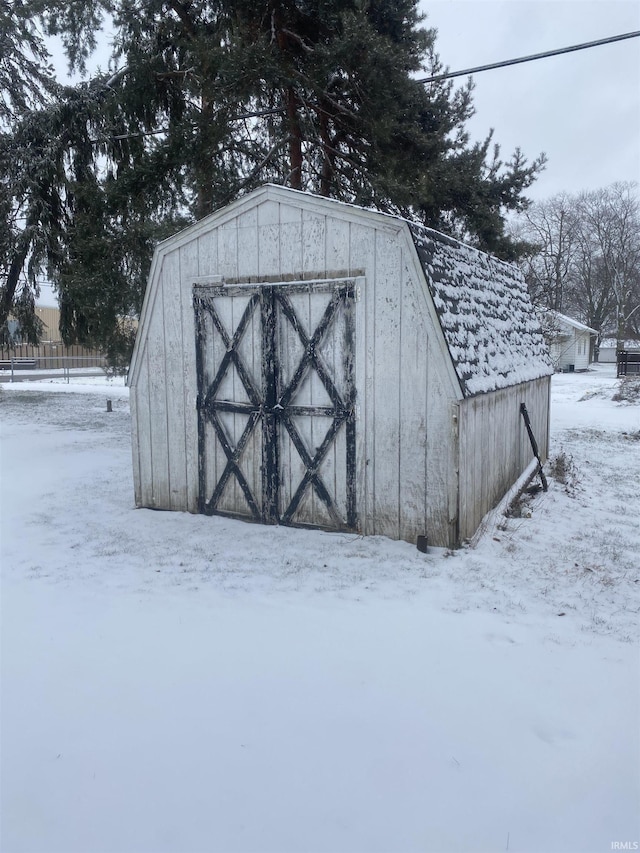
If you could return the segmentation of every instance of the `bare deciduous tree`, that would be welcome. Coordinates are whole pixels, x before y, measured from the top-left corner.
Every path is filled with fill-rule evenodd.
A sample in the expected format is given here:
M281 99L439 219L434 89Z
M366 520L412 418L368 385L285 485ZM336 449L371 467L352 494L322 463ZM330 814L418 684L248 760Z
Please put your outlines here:
M527 256L523 263L524 272L534 302L555 310L562 311L565 299L565 291L570 280L576 247L576 228L575 203L571 196L561 193L545 201L534 204L523 213L520 232L525 240L533 245L535 249L534 253Z
M626 335L640 332L640 202L637 183L620 181L606 188L573 195L562 193L542 202L534 203L513 225L515 235L532 245L532 251L521 263L534 303L540 307L568 312L603 334L614 334L620 343Z
M603 292L600 301L609 303L609 311L606 321L614 327L618 345L625 339L629 320L637 312L640 305L640 204L637 184L617 183L607 188L581 194L578 198L578 216L582 233L581 244L584 248L580 255L589 255L595 263L595 287ZM575 283L579 288L582 283L579 278Z

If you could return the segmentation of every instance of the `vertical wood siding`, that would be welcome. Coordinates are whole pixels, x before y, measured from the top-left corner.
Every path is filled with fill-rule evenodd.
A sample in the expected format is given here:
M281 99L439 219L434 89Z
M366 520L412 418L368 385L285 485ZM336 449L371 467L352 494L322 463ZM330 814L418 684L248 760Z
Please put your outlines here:
M396 236L377 231L375 237L375 257L376 281L373 340L374 345L373 360L365 366L372 377L374 425L373 437L374 509L375 533L400 539L402 451L400 440L400 422L404 365L400 365L402 312L401 250Z
M356 305L356 387L357 391L356 456L357 507L362 533L371 534L375 529L375 473L376 445L374 403L374 384L373 373L370 367L374 360L376 338L376 278L375 229L356 223L349 223L349 254L351 267L356 270L363 270L366 276L360 301Z
M572 364L575 371L588 369L590 361L590 333L570 328L569 335L553 342L551 346L551 360L556 370L565 370Z
M137 395L130 392L130 408L132 428L132 468L134 491L134 497L136 506L142 506L142 491L140 461L140 446L143 439L140 433L141 422L137 407Z
M429 531L430 542L449 545L452 479L451 406L452 391L433 347L434 330L425 316L423 284L407 260L413 249L396 227L378 228L269 201L165 254L158 275L154 305L149 308L144 352L136 386L131 388L134 401L137 484L135 501L142 506L198 511L198 489L195 339L191 285L198 276L212 275L227 280L257 281L261 278L334 277L364 273L362 292L356 306L356 508L361 532L415 541L416 535ZM333 485L340 505L346 502L340 465L345 456L342 435L322 465L322 473ZM301 473L300 461L288 442L283 442L283 487L290 492ZM325 391L312 373L300 392L308 403L320 402ZM322 304L310 302L306 309L296 305L310 329L318 322ZM316 496L310 493L302 510L330 525ZM242 495L234 480L225 496L225 506L241 511ZM226 462L223 457L211 459L207 481L219 476ZM330 335L323 347L323 358L335 360L338 348ZM322 424L301 424L311 446ZM235 439L242 424L226 424ZM229 330L236 328L238 317L228 316ZM245 473L254 484L260 468ZM211 351L209 372L215 368L216 354ZM258 446L251 458L259 460ZM285 371L296 367L283 363Z
M151 462L151 507L171 509L170 494L171 486L168 462L169 454L168 419L174 414L168 412L168 402L166 392L166 367L165 355L166 349L163 307L164 275L161 274L155 309L151 315L149 326L149 336L147 342L148 396Z
M347 303L340 303L317 351L342 400L348 404L350 392L348 385L348 361L350 344L347 340ZM336 509L342 519L348 519L347 478L345 464L347 457L346 436L347 428L345 423L339 430L320 466L319 473L335 503ZM279 304L276 319L279 341L278 359L280 387L285 389L292 380L305 353L300 337L283 314ZM279 438L279 457L281 466L280 499L281 514L286 510L307 470L295 447L287 430L282 429ZM320 322L333 296L332 290L321 292L305 292L289 295L289 302L309 338ZM292 421L311 456L322 444L333 422L333 418L320 415L292 415ZM316 370L310 369L300 383L291 401L296 407L332 407L332 401ZM331 527L333 523L329 510L313 489L309 488L292 520L297 523L312 523L322 527Z
M500 499L525 469L534 456L520 411L520 404L524 402L527 406L542 460L547 459L549 426L549 376L538 380L470 398L460 403L459 426L459 496L460 539L471 537L484 516Z
M456 425L458 390L444 361L440 333L427 309L426 288L404 229L387 226L267 200L165 253L150 286L155 295L146 310L145 335L133 392L136 501L140 506L197 511L199 491L197 394L193 284L198 277L215 276L227 281L248 282L362 276L361 293L355 305L356 463L356 507L360 531L413 541L425 532L433 545L455 545L458 526L458 457L460 461L461 536L471 535L471 527L518 476L530 456L518 421L520 401L527 403L541 448L546 453L547 426L540 419L548 382L542 379L535 392L506 390L463 402ZM344 436L323 463L323 473L340 490ZM297 455L285 441L282 446L285 488L291 492L300 473ZM325 392L313 374L300 391L311 404L321 400ZM295 305L311 329L317 321L318 304L309 301L308 306ZM231 484L225 499L230 508L242 502L241 490ZM338 348L330 335L323 347L323 358L336 359ZM259 449L256 445L252 470L245 473L252 483L259 477ZM304 436L312 445L321 431L319 423L300 426L311 433ZM226 460L212 459L208 479L219 476ZM228 327L232 332L239 319L230 299ZM230 422L227 427L235 438L243 424ZM218 355L211 349L208 370L213 371ZM295 364L283 362L284 371L295 371ZM295 345L291 342L290 357L295 360ZM320 516L321 505L310 510ZM307 500L319 503L312 493Z
M575 370L585 370L589 368L590 346L590 334L584 332L576 331L575 354Z
M452 547L458 544L458 425L457 421L458 407L452 396L441 353L431 336L428 343L427 359L426 428L426 489L424 498L426 522L425 531L430 544L445 547Z
M232 338L246 312L244 333L237 347L242 364L254 386L261 387L262 357L260 323L260 306L254 293L238 296L221 295L215 299L216 316ZM204 388L208 388L216 377L227 354L226 346L217 331L211 313L201 312L201 332L203 347L201 368ZM210 421L204 424L207 451L202 483L205 497L210 497L227 466L227 457ZM239 461L240 467L250 492L260 508L262 451L260 439L261 431L259 424L252 432L246 449ZM251 519L255 511L250 505L236 477L230 476L219 499L218 509ZM218 398L243 403L249 403L248 394L235 366L232 362L226 371L219 387ZM219 412L218 418L233 447L237 446L249 422L249 414L237 412Z
M191 291L183 282L191 281L201 273L203 268L207 268L207 275L213 261L210 255L211 244L202 246L198 240L195 252L192 246L184 246L179 249L179 268L181 285L178 289L180 298L179 306L181 325L181 348L173 357L174 368L182 384L182 411L184 426L184 486L186 501L181 508L193 512L198 511L198 493L197 419L196 412L197 395L195 359L195 321Z
M164 354L165 398L162 402L166 407L167 435L167 458L169 493L169 508L177 510L184 509L187 504L186 461L186 433L184 395L183 359L185 350L182 329L182 318L181 289L173 286L173 282L180 280L180 251L174 251L165 257L162 268L163 287L161 304L164 320ZM158 419L162 415L158 411Z

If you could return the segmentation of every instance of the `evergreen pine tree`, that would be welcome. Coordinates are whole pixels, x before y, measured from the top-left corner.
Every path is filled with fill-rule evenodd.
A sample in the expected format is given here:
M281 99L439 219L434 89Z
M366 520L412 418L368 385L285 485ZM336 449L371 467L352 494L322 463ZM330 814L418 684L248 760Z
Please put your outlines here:
M24 258L35 267L47 260L59 291L66 338L121 348L121 318L139 308L154 237L184 220L199 218L266 180L411 217L508 258L517 254L517 245L504 234L504 213L525 205L524 193L543 164L542 157L528 165L519 151L505 164L489 140L471 146L464 125L473 112L471 83L456 90L451 82L417 83L416 75L442 70L435 49L435 31L423 28L416 0L182 0L106 0L71 4L33 0L32 8L66 44L71 67L82 69L105 14L112 16L115 35L112 77L58 93L52 104L17 123L0 146L0 157L47 121L53 156L42 138L33 163L24 165L24 211L32 210L40 239L26 218ZM36 177L50 160L51 177ZM46 193L53 200L43 222Z

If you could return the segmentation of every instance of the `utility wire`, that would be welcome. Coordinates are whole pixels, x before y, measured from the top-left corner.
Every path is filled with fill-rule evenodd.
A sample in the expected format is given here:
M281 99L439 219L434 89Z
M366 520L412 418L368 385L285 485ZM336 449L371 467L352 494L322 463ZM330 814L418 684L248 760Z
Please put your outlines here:
M640 37L640 31L634 31L593 41L494 63L487 64L453 72L448 72L419 79L415 82L423 84L441 81L457 77L470 75L478 72L500 68L586 49L628 39ZM137 132L103 137L90 141L97 143L112 140L121 140L161 134L167 132L167 127L158 130ZM282 114L286 112L286 108L272 108L257 111L242 113L229 119L234 122L254 117ZM123 69L119 72L109 81L109 85L116 81L127 69Z
M504 61L478 66L455 72L448 72L419 79L416 82L424 84L472 74L479 72L528 62L557 55L573 52L640 36L640 31L635 31L606 38L539 53Z

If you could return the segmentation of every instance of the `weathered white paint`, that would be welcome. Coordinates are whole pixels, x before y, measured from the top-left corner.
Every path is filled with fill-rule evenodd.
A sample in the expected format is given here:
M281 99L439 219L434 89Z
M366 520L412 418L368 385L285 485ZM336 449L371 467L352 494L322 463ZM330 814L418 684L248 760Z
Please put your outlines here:
M447 546L472 533L471 526L514 480L528 461L518 403L526 402L546 453L548 398L542 415L541 387L547 394L548 380L464 400L427 284L406 224L400 220L277 187L265 187L199 222L159 246L153 262L130 373L133 425L135 499L138 506L198 511L198 435L196 402L195 329L192 289L195 282L249 283L358 277L360 294L355 304L355 381L357 392L356 459L356 500L360 531L413 541L425 532L432 544ZM300 461L286 436L281 438L284 490L290 495L301 475ZM339 494L343 481L344 433L321 468ZM311 493L297 520L323 524L321 503ZM326 392L314 373L299 390L305 400L318 404ZM243 344L245 361L259 374L259 345L255 329ZM245 476L255 485L260 478L260 448L257 442L247 457ZM311 332L323 305L298 298L296 309L306 316ZM224 500L229 510L241 512L244 499L233 477ZM323 343L323 357L333 363L342 357L336 331ZM241 301L229 299L224 319L232 333L242 313ZM296 344L292 337L281 356L283 371L296 370ZM323 424L302 424L310 448L322 438ZM210 462L207 481L213 484L225 466L223 451ZM221 357L213 334L206 372L212 377ZM244 417L231 414L226 427L236 441L242 430ZM229 394L241 399L241 383L232 379Z
M598 357L598 363L610 363L615 364L617 361L617 348L615 344L606 346L600 346Z
M597 331L571 318L556 311L547 311L543 316L543 323L550 345L550 355L553 366L556 371L574 370L578 371L588 369L591 359L591 340L597 338Z
M334 316L334 320L317 350L318 354L342 399L347 400L345 339L346 305L340 304ZM342 426L320 468L322 479L333 499L341 518L347 518L346 461L346 428ZM297 488L305 473L305 468L288 432L283 429L280 434L280 458L283 463L280 494L280 512L284 512L293 498ZM280 332L278 358L283 388L287 386L293 377L304 353L301 340L286 318L278 311L277 325ZM307 335L312 336L331 300L332 289L313 289L306 293L297 293L290 296L291 304ZM292 420L311 457L322 443L334 419L316 416L294 416ZM331 406L331 400L316 371L309 369L290 402L297 406ZM318 497L313 489L309 489L293 519L296 523L311 524L321 527L332 527L332 519L325 505Z
M550 378L544 377L534 381L466 399L459 404L459 534L461 539L470 538L487 512L492 509L533 458L533 452L520 410L521 402L526 405L542 461L546 460L548 452Z
M550 349L551 359L555 369L559 371L570 369L578 371L588 369L590 362L590 333L572 329L566 331L566 334L560 335L552 341Z

